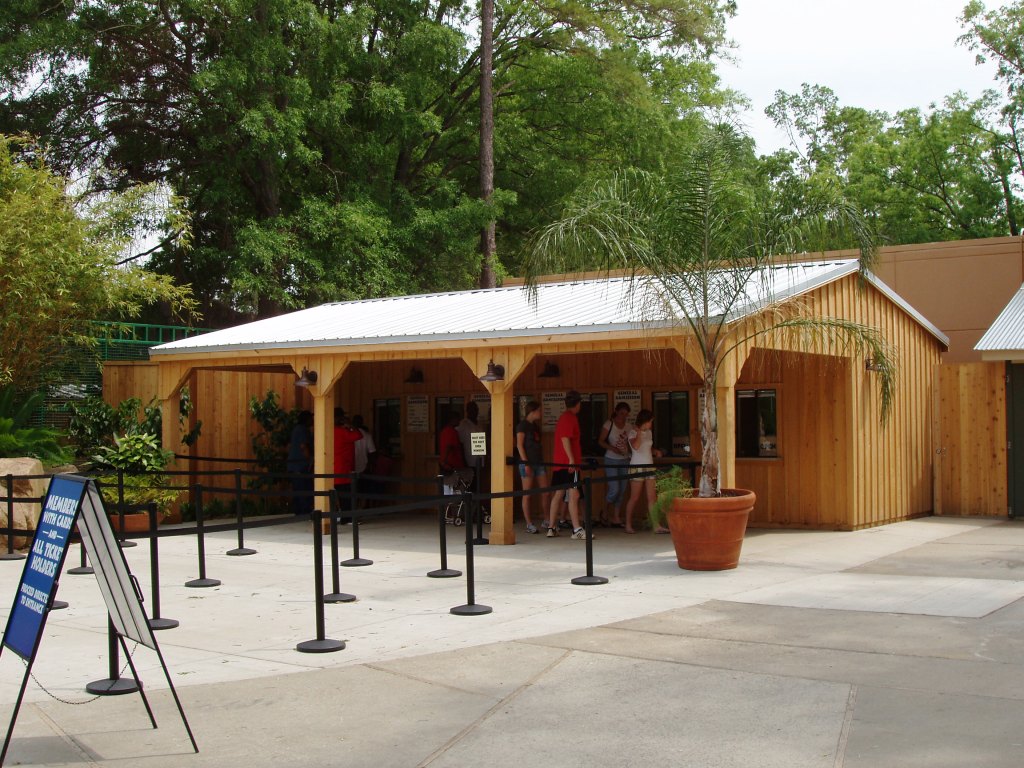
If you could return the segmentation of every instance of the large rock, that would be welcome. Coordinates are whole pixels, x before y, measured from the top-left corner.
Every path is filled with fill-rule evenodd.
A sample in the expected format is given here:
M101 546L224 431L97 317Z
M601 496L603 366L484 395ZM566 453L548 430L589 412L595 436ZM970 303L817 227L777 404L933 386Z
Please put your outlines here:
M6 530L9 526L8 514L11 513L14 528L19 530L33 532L37 525L42 505L42 500L46 493L49 483L49 477L43 477L43 464L36 458L0 458L0 496L6 499L0 502L0 525L4 530L0 531L0 548L6 551L8 547L8 539ZM31 534L14 534L14 549L24 549L30 544ZM7 487L8 476L13 476L13 495ZM25 500L11 503L5 501L8 497Z

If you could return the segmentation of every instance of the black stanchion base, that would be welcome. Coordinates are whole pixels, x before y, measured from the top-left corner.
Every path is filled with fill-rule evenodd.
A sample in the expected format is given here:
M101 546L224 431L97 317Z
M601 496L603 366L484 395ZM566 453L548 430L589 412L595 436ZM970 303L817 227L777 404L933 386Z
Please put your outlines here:
M341 562L340 565L346 567L359 567L372 565L374 561L364 558L351 558Z
M472 540L473 545L485 545L489 544L489 539L484 537L477 537Z
M345 649L346 645L344 641L331 639L327 638L322 640L311 640L302 642L296 645L296 650L305 653L325 653L339 651Z
M61 600L54 600L51 605L51 610L59 610L68 608L69 604L65 601Z
M483 615L491 613L493 609L490 606L472 603L454 607L449 610L451 614L464 616Z
M175 628L179 626L180 622L176 619L162 618L153 618L148 621L150 628L154 630L166 630Z
M245 547L240 547L227 551L225 554L229 556L245 556L257 554L257 551L253 549Z
M600 585L608 583L608 578L597 576L581 576L583 577L572 578L571 583L575 585Z
M200 578L189 581L184 584L185 587L196 588L200 588L213 587L221 585L221 581L216 579L204 578Z
M116 679L109 678L91 682L87 684L85 690L89 693L95 695L120 695L134 693L138 691L139 687L133 679L120 678Z
M130 540L119 541L119 545L122 549L125 548L130 548L138 546L137 542Z
M22 560L26 558L26 554L15 552L13 553L4 553L0 554L0 560Z
M426 576L433 578L452 578L461 576L462 572L458 570L445 568L447 569L438 569L427 573Z
M79 566L67 569L66 573L75 575L84 574L94 574L94 569L90 566Z
M354 594L339 592L337 593L331 593L324 595L323 600L326 603L347 603L356 601L358 599Z

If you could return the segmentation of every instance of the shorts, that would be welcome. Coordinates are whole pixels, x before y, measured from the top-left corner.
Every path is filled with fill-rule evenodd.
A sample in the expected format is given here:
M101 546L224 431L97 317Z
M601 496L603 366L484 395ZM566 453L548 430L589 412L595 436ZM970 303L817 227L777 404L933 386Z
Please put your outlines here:
M538 478L546 475L546 469L543 465L533 464L529 465L525 463L519 463L518 468L519 474L521 478L526 478L526 470L528 466L533 467L533 476Z
M568 484L572 484L578 492L580 499L584 498L583 488L580 482L580 474L578 470L561 468L554 470L552 477L552 485L556 486ZM569 489L566 489L565 496L566 500L568 500Z
M645 480L649 478L653 479L654 475L648 475L644 476L644 473L648 473L652 471L653 467L635 466L630 466L629 469L630 481L637 482Z

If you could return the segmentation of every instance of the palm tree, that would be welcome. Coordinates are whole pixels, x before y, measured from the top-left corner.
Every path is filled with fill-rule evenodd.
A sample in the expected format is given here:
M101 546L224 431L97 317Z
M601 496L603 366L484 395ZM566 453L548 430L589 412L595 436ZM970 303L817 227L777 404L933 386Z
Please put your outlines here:
M853 239L859 248L862 276L875 256L872 233L864 218L834 190L819 191L796 207L742 170L743 141L728 129L709 129L669 172L658 174L629 169L581 188L569 202L562 218L537 232L527 259L527 286L534 290L539 274L588 270L621 271L631 281L630 300L651 325L673 324L685 330L686 343L695 345L704 370L700 425L703 448L700 497L721 496L716 385L724 361L753 340L766 335L783 336L799 348L868 356L878 371L883 421L888 414L894 391L896 369L892 351L876 329L846 320L820 316L798 299L779 295L770 266L828 230L838 229Z

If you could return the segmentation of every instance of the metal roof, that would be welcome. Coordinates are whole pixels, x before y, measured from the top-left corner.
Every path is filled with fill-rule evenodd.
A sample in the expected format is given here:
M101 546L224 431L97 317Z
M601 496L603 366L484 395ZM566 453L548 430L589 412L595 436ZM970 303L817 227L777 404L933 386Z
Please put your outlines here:
M1022 285L975 346L974 350L982 353L984 359L1018 359L1024 351L1024 285Z
M634 283L628 278L617 277L538 284L534 298L521 286L331 303L164 344L150 349L152 356L183 354L345 346L562 335L671 327L669 318L651 316L651 283ZM798 264L766 268L748 280L745 298L730 311L730 320L755 313L768 302L799 295L858 271L856 259L836 262ZM870 275L869 280L946 344L946 337L885 285ZM711 314L722 314L718 306Z

